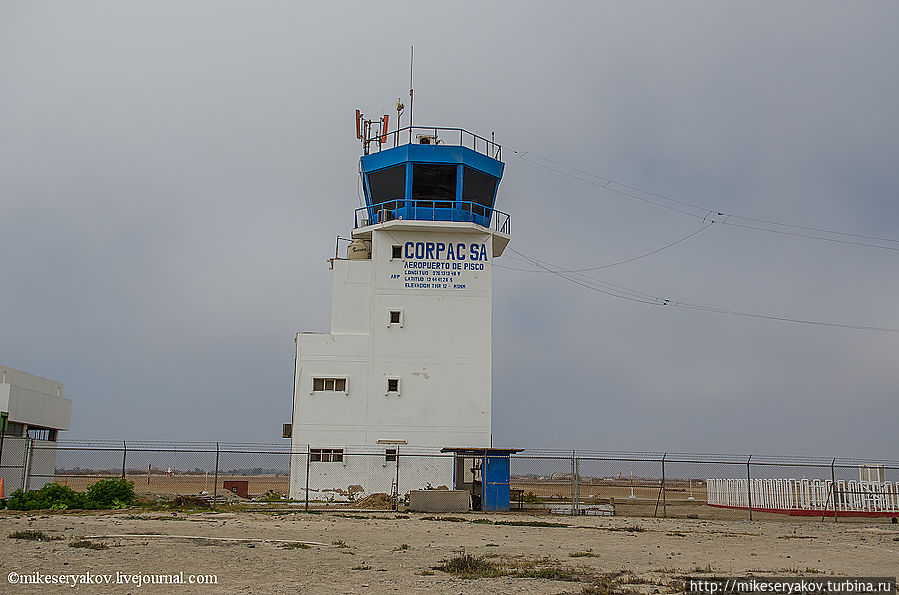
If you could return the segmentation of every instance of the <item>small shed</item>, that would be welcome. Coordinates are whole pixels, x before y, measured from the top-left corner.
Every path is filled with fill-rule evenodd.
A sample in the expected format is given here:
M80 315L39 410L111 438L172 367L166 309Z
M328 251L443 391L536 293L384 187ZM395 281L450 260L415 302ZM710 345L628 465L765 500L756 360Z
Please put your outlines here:
M445 447L441 452L452 452L454 456L454 474L453 481L455 490L465 490L471 493L473 510L490 511L508 511L510 507L510 455L524 449L507 449L456 447Z

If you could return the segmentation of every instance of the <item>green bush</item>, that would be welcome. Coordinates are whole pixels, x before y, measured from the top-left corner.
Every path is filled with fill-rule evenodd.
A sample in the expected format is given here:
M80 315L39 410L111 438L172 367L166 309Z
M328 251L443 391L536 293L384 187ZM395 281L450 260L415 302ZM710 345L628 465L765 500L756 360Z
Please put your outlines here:
M105 508L121 508L133 502L135 497L134 488L134 483L123 478L102 480L88 487L87 495L87 501L100 507Z
M6 504L8 509L15 510L26 510L49 509L53 510L123 508L134 500L134 493L133 482L121 478L101 480L90 486L87 492L76 492L69 487L54 483L48 483L39 490L25 492L20 489L14 491L7 500Z

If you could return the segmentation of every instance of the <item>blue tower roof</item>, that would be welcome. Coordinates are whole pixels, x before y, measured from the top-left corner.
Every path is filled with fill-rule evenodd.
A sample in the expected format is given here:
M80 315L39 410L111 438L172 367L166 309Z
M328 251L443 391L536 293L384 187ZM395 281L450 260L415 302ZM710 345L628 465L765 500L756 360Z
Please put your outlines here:
M459 128L403 128L368 143L376 152L360 157L366 206L356 211L356 228L396 219L439 221L471 222L509 234L509 216L494 209L497 189L505 167L501 159L501 147L495 143ZM407 130L409 143L398 144ZM394 145L390 148L382 148L386 141Z

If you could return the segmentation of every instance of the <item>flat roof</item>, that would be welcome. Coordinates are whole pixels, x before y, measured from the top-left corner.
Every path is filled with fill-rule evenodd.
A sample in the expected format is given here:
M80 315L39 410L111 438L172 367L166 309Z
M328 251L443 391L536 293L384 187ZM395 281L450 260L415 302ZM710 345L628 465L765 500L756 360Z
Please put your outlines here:
M490 448L468 447L443 447L440 452L453 452L459 454L508 454L521 452L525 449L509 448Z

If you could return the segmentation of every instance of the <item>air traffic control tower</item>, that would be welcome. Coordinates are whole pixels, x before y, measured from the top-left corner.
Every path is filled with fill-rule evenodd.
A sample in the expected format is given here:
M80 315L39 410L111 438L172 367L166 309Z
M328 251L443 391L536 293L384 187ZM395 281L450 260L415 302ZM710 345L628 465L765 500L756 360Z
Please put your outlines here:
M427 484L453 486L453 463L445 457L415 458L414 473L404 460L400 486L394 485L396 453L437 452L444 447L491 447L492 351L492 264L510 241L510 217L493 208L504 167L499 144L459 128L411 127L370 137L371 121L360 128L357 114L357 134L363 141L361 172L365 204L355 211L354 227L345 258L332 258L332 313L329 333L298 333L292 423L286 430L292 441L293 452L310 452L310 457L294 457L291 472L291 497L303 497L305 490L347 489L347 481L363 482L364 492L403 493ZM354 460L354 453L368 454Z

